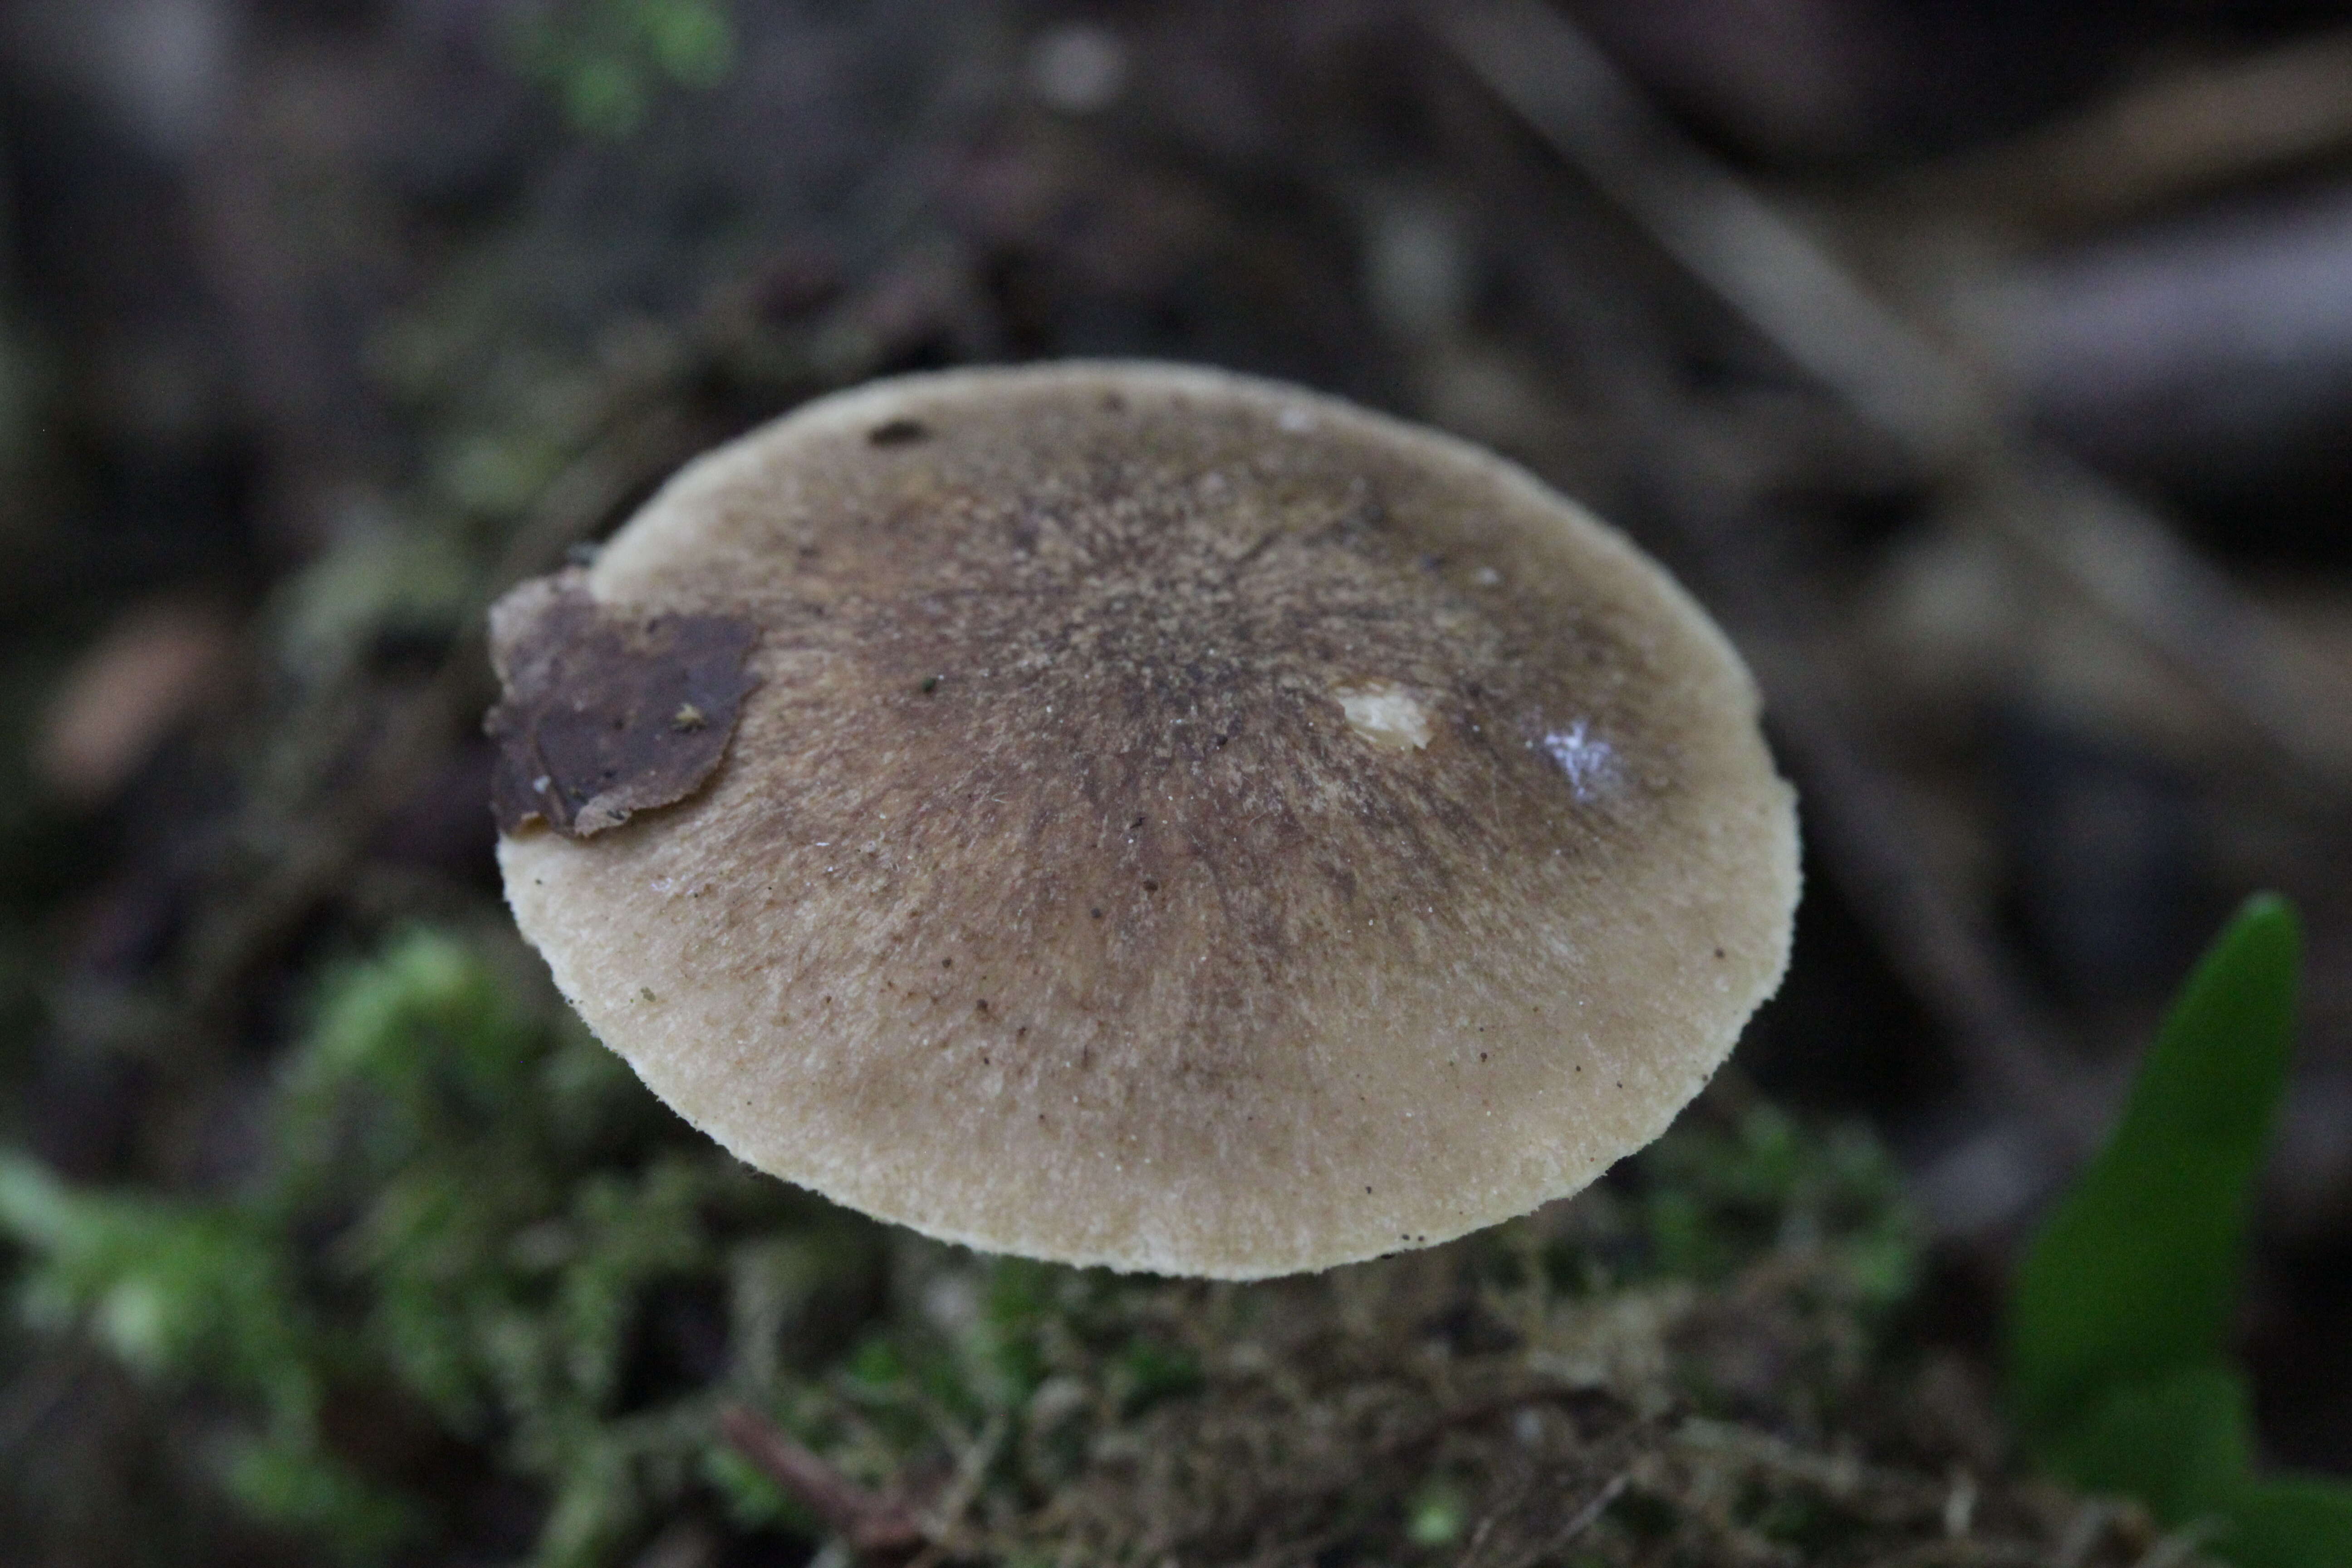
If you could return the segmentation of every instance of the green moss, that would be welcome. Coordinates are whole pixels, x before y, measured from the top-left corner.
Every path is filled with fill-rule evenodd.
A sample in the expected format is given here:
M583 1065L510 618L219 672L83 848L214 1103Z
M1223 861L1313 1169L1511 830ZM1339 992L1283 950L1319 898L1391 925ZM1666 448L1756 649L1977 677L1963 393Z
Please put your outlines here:
M1314 1277L1240 1286L1127 1277L980 1256L877 1226L746 1171L667 1114L580 1027L504 931L425 929L394 937L368 959L330 965L277 1085L269 1168L245 1193L202 1202L76 1191L19 1157L0 1164L0 1224L29 1254L20 1302L51 1331L79 1326L163 1387L208 1387L246 1413L218 1479L247 1509L355 1563L431 1554L465 1538L464 1480L502 1475L541 1500L533 1560L551 1567L623 1563L683 1518L709 1531L820 1536L808 1507L717 1437L719 1411L744 1404L858 1484L907 1494L955 1555L1003 1563L1309 1558L1435 1562L1466 1548L1625 1563L1732 1550L1738 1541L1896 1546L1940 1530L1940 1479L1859 1506L1798 1449L1728 1441L1750 1416L1791 1434L1834 1428L1872 1386L1871 1328L1910 1279L1915 1244L1891 1163L1858 1133L1813 1131L1726 1089L1600 1191L1454 1245ZM1759 1356L1777 1371L1762 1387L1739 1370Z
M663 87L709 88L725 79L733 68L737 40L730 8L721 0L559 0L522 13L511 37L512 53L522 68L551 89L574 129L593 136L624 138L640 128Z
M687 1133L526 974L506 942L424 930L395 940L371 962L336 966L322 982L311 1027L286 1063L277 1100L274 1167L255 1191L230 1201L188 1202L73 1191L19 1156L0 1163L0 1226L33 1255L21 1304L43 1326L82 1325L127 1363L157 1380L204 1383L248 1401L252 1430L224 1468L226 1484L253 1510L368 1559L432 1529L437 1503L360 1474L323 1430L319 1413L331 1393L383 1384L417 1402L453 1439L492 1440L498 1464L542 1483L551 1500L539 1556L546 1563L602 1562L645 1521L700 1483L709 1415L690 1390L627 1388L646 1299L659 1283L693 1278L740 1300L743 1320L787 1333L793 1308L816 1297L781 1243L794 1229L811 1246L863 1229L745 1173ZM828 1259L856 1269L861 1246L853 1240Z

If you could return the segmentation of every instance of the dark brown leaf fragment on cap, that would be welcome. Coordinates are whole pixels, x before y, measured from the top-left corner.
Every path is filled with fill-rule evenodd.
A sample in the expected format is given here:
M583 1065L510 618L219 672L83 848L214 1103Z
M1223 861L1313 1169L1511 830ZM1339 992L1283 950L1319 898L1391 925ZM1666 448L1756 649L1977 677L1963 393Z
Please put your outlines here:
M500 744L491 798L499 828L509 835L539 821L567 837L584 837L618 825L637 812L675 804L698 791L718 767L733 733L741 700L756 682L743 666L758 635L748 621L716 616L630 614L598 604L584 587L584 574L574 570L524 584L501 600L491 615L492 654L504 693L486 719L486 730Z

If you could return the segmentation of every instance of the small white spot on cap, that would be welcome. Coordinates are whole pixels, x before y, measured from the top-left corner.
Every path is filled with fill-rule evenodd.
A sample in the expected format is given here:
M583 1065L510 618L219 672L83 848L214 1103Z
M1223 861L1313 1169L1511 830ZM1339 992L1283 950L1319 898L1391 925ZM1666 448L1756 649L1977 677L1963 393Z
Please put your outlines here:
M1333 693L1352 730L1368 743L1385 750L1417 751L1426 747L1433 734L1428 709L1402 687L1386 683L1364 687L1337 689Z
M1561 769L1580 802L1592 799L1595 793L1614 782L1615 752L1608 742L1591 734L1587 721L1578 720L1564 730L1547 732L1541 742L1542 748Z
M1306 434L1315 429L1318 422L1313 412L1303 405L1291 405L1282 407L1276 415L1276 422L1279 428L1289 434Z

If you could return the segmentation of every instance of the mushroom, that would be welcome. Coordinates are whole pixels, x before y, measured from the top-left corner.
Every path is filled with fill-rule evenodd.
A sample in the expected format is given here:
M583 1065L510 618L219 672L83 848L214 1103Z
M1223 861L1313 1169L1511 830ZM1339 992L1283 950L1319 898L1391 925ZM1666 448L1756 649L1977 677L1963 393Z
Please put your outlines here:
M1659 1133L1717 1067L1785 967L1799 879L1793 800L1759 736L1754 685L1727 641L1664 573L1613 531L1513 465L1454 439L1281 384L1193 368L1076 363L904 376L818 401L689 465L584 568L517 590L495 616L505 754L499 858L514 915L583 1018L677 1111L750 1163L869 1213L981 1248L1131 1270L1240 1279L1312 1269L1450 1238L1573 1192Z

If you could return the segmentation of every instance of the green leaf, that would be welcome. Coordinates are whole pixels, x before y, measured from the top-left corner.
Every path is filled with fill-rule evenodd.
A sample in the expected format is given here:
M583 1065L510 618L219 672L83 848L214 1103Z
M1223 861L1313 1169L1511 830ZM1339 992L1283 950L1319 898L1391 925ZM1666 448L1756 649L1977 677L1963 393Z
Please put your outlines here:
M2252 1454L2250 1404L2243 1379L2233 1371L2217 1364L2178 1373L2163 1379L2112 1391L2064 1433L2046 1445L2045 1458L2070 1480L2087 1490L2137 1497L2165 1522L2178 1524L2217 1515L2230 1507L2247 1483Z
M2226 1528L2212 1542L2213 1551L2247 1568L2340 1568L2352 1562L2352 1487L2339 1481L2310 1477L2282 1477L2246 1483L2228 1509Z
M2090 1416L2109 1391L2153 1385L2221 1363L2236 1300L2251 1195L2285 1081L2302 938L2294 911L2284 900L2267 894L2250 900L2194 971L2140 1072L2115 1131L2037 1238L2021 1268L2007 1325L2011 1405L2027 1437L2048 1452L2054 1438Z
M2036 1240L2021 1270L2008 1321L2011 1401L2021 1426L2047 1464L2080 1487L2138 1497L2167 1524L2210 1523L2210 1550L2243 1568L2339 1568L2352 1562L2352 1487L2320 1478L2252 1476L2252 1430L2244 1380L2224 1360L2226 1334L2237 1295L2248 1205L2286 1079L2301 942L2295 917L2282 899L2252 900L2194 972L2137 1078L2116 1131Z

